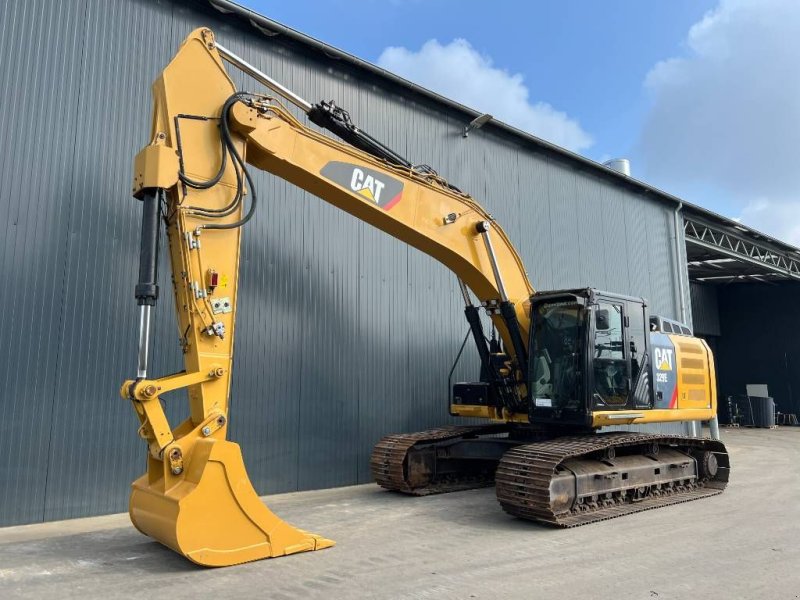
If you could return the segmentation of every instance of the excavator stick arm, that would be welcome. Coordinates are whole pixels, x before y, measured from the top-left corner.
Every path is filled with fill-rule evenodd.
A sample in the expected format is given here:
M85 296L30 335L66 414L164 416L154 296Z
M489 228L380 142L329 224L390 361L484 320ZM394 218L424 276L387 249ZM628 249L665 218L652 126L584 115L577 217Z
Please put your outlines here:
M154 110L150 144L134 160L133 195L143 201L142 241L137 297L141 310L138 377L122 384L121 395L132 402L141 424L139 432L149 447L147 472L133 483L129 509L132 521L138 529L200 565L221 566L329 547L334 542L298 529L279 519L262 504L248 478L238 444L226 440L235 324L241 230L247 189L242 166L233 159L245 153L245 140L223 124L227 103L236 90L214 48L213 34L205 28L193 32L153 85ZM148 378L149 315L158 298L157 273L158 231L162 220L166 222L174 297L186 371L161 378ZM163 395L182 389L188 394L189 417L172 429L162 406ZM227 144L221 154L221 132Z

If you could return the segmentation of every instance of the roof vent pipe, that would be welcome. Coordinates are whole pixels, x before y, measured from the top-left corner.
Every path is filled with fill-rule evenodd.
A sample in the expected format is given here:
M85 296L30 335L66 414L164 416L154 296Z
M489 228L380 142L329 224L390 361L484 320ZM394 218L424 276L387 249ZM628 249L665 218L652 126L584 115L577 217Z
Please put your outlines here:
M623 158L618 158L609 160L603 163L603 166L623 174L627 176L631 176L630 165L630 160Z

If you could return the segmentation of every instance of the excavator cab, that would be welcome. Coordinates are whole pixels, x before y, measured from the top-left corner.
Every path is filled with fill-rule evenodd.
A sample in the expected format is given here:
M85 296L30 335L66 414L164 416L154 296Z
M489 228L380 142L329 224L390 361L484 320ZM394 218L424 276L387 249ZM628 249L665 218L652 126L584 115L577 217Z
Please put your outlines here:
M567 426L591 426L593 411L623 411L652 408L653 394L649 369L649 318L646 301L640 299L587 288L539 293L531 299L531 323L529 347L530 421Z

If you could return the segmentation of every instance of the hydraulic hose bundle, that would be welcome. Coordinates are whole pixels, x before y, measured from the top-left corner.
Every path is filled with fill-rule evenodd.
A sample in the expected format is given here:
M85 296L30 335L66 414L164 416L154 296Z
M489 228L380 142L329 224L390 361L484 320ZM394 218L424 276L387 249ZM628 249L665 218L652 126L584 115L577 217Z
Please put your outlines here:
M243 218L232 223L210 223L199 226L203 229L231 229L243 226L253 217L257 204L257 197L254 184L246 165L238 151L230 131L229 120L230 112L235 103L246 98L257 97L252 94L245 92L236 92L228 98L222 108L220 119L221 153L220 167L216 175L209 180L203 182L190 179L181 168L179 172L180 181L189 187L202 190L211 188L221 180L227 167L228 155L232 156L232 162L236 176L236 193L230 204L222 208L217 209L192 206L187 207L192 213L209 218L220 218L230 215L238 210L244 195L244 181L246 180L250 190L251 197L249 210Z

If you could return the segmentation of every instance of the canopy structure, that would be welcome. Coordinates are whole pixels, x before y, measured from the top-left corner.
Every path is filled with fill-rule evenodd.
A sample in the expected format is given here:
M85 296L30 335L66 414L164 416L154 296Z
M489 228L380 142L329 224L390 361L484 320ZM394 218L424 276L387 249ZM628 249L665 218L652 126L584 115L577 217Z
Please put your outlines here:
M690 280L710 284L716 284L736 282L770 282L800 280L800 250L737 223L717 216L712 213L701 213L689 210L684 213L684 229Z

